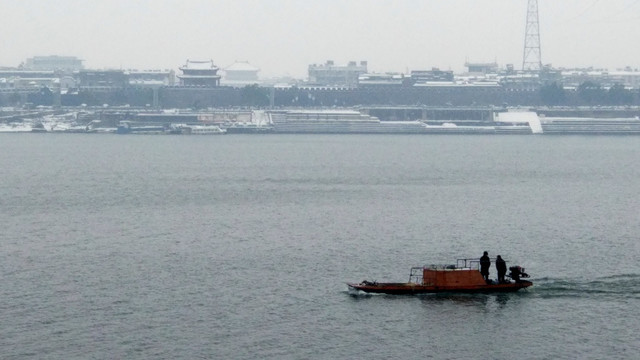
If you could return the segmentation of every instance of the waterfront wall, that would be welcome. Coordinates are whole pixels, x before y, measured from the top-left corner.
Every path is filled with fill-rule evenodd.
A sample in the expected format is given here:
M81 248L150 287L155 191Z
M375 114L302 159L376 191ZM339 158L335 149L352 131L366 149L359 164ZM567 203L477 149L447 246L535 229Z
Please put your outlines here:
M392 87L341 89L290 87L292 88L266 88L254 86L244 88L222 87L162 87L154 89L137 87L84 89L66 94L61 94L45 89L26 91L10 91L6 89L0 92L0 106L14 106L29 103L47 106L79 106L83 104L90 106L122 106L164 108L190 108L194 109L236 107L266 108L272 107L345 107L378 105L403 106L520 106L538 107L545 105L544 96L540 90L512 89L505 87ZM565 91L560 100L552 105L559 106L611 105L610 98L583 98L576 92ZM624 105L639 106L640 102L640 94L636 91L627 94Z

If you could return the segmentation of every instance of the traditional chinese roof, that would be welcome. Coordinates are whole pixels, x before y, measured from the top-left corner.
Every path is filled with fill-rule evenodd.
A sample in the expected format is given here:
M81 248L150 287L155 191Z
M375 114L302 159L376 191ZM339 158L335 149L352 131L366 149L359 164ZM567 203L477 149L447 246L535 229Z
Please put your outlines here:
M250 64L246 61L236 61L235 63L225 68L225 71L245 71L258 72L260 69Z
M183 79L217 79L221 78L221 75L215 75L217 74L211 75L192 75L184 74L182 75L177 75L178 78Z
M214 65L213 60L199 61L191 60L187 60L186 64L179 69L184 70L218 70L218 67Z

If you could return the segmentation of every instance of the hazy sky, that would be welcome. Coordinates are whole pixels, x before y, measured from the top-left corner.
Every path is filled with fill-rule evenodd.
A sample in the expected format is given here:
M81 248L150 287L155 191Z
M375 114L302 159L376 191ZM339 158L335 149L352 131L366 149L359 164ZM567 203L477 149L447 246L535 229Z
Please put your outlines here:
M176 69L187 60L212 59L222 69L237 60L245 60L261 69L261 77L284 75L306 77L308 65L333 60L338 64L367 59L370 71L380 72L438 68L462 71L466 60L477 62L497 61L501 65L512 63L519 69L522 65L527 0L198 0L0 0L0 66L16 66L29 57L40 55L65 55L81 57L88 68ZM603 67L612 69L628 66L640 69L640 0L539 0L542 61L557 67Z

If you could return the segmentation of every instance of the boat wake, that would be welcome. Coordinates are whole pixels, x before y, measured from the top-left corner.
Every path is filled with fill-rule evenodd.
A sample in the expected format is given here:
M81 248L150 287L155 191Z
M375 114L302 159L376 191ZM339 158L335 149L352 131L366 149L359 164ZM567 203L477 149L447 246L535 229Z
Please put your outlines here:
M543 278L533 280L535 285L528 291L544 297L573 297L596 296L610 296L630 298L640 298L640 274L623 274L604 277L589 281L574 279L550 278Z

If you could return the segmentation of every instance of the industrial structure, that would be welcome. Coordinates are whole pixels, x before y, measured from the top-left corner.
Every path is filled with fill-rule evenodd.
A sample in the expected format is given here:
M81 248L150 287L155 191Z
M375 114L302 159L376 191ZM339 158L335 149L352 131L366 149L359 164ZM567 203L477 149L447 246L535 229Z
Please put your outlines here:
M526 21L525 34L523 57L523 63L522 70L526 72L539 72L542 70L541 49L539 24L538 5L537 0L528 0Z

